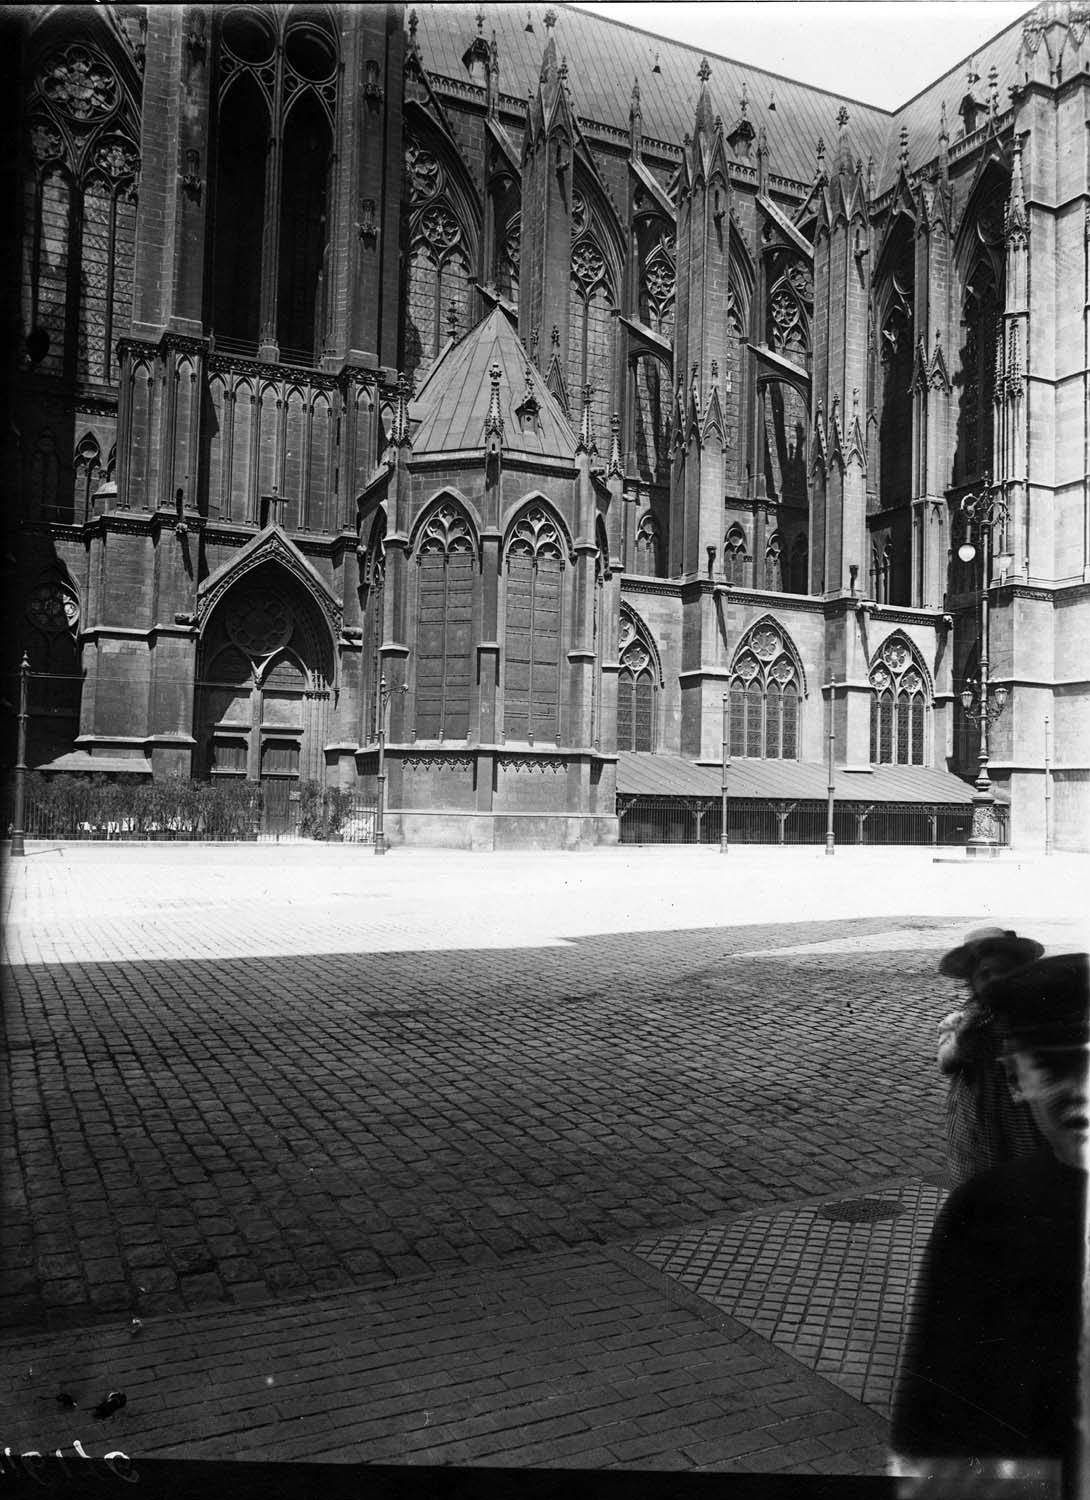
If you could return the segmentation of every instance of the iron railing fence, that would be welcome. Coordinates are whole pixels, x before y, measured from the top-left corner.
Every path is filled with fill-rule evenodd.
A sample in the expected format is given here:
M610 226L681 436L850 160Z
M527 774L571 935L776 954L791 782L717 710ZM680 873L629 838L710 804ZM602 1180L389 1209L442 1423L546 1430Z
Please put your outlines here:
M204 782L173 778L157 782L110 781L105 778L29 773L25 779L23 824L25 837L55 841L80 840L173 840L242 841L323 840L370 843L374 840L375 799L366 795L304 782L287 797L266 795L262 784L239 779ZM5 837L10 836L13 822L13 788L9 781L0 794L0 826Z
M964 846L972 829L970 805L838 803L834 805L833 833L837 845L919 845L941 847ZM621 844L713 844L721 841L722 807L719 799L617 796ZM828 815L826 802L750 799L728 801L728 843L805 845L825 843ZM996 810L1003 845L1007 842L1007 808L997 803Z

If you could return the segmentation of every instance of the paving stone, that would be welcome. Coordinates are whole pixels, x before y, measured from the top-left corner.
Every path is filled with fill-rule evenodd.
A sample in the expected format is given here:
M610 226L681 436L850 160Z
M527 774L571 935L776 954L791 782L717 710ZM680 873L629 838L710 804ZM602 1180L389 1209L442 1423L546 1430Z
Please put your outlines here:
M363 865L346 851L70 851L51 865L28 859L13 920L7 927L11 1024L34 1038L35 1072L12 1053L19 1152L0 1121L0 1162L25 1173L4 1230L60 1236L42 1254L76 1255L40 1289L0 1309L32 1335L44 1318L117 1330L123 1351L145 1342L152 1327L204 1315L220 1372L298 1347L298 1368L325 1355L372 1395L395 1384L409 1402L414 1377L452 1423L519 1409L544 1410L573 1392L597 1424L626 1406L631 1459L661 1440L690 1465L746 1466L721 1446L777 1428L782 1436L776 1465L874 1464L882 1424L800 1361L824 1347L805 1343L791 1276L767 1284L777 1309L758 1312L763 1333L800 1332L794 1361L697 1293L693 1309L663 1289L686 1284L660 1276L643 1284L635 1270L595 1258L593 1242L631 1247L684 1227L941 1171L942 1084L934 1076L933 1023L956 991L934 972L950 931L980 924L964 881L955 889L927 860L914 887L889 858L896 894L838 860L838 883L791 851L734 851L730 913L713 897L721 868L701 851L615 851L582 862L425 855ZM536 1441L512 1423L480 1437L476 1458L569 1463L585 1438L594 1463L621 1461L599 1434L563 1433ZM338 1313L297 1343L257 1335L298 1298L349 1283ZM1043 876L1024 896L987 872L990 908L1034 932L1064 895ZM294 1438L278 1422L245 1421L247 1452L352 1446L323 1425ZM823 1326L844 1343L843 1379L857 1377L850 1334L867 1335L875 1357L887 1314L865 1295L854 1324L838 1311ZM119 1240L145 1330L129 1345L126 1309L102 1306L123 1283L87 1277L88 1262L116 1259ZM399 931L382 927L360 894L398 903ZM190 1391L200 1416L234 1441L213 1397ZM78 1029L88 1061L66 1057L61 1039ZM409 1424L388 1451L406 1461L416 1429ZM919 917L905 917L905 889L926 890ZM604 1287L624 1285L627 1302L595 1307ZM476 1288L454 1318L451 1287ZM368 1343L375 1316L384 1319L384 1349ZM77 1204L83 1245L73 1245L68 1213ZM578 1281L590 1257L603 1281ZM568 1245L582 1247L577 1262L562 1262Z

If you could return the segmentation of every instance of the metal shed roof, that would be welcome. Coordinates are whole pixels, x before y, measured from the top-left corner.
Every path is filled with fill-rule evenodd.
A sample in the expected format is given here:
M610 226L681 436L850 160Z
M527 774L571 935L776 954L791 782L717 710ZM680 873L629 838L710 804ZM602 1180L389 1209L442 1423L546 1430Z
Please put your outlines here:
M967 805L972 799L972 785L942 769L913 766L880 766L868 771L835 771L835 795L837 802ZM618 756L617 789L619 794L655 797L691 797L718 798L721 794L721 771L717 766L701 765L670 755L622 752ZM828 774L825 765L793 761L733 760L728 771L728 792L731 799L826 800L828 789Z

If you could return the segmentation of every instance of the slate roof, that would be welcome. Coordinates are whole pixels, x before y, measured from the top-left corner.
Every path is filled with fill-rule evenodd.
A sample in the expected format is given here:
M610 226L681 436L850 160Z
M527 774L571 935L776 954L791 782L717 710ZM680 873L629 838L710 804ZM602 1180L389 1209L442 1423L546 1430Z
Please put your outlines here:
M930 162L938 154L941 106L945 102L951 151L955 151L963 129L958 107L969 90L967 57L897 110L882 169L875 175L879 192L892 184L896 177L899 135L902 125L908 130L909 170L914 171ZM1015 63L1022 38L1022 19L1018 19L971 55L980 78L972 90L981 101L987 100L990 68L996 66L999 91L999 109L1002 114L1010 107L1008 88L1016 79Z
M945 770L915 766L882 766L865 773L836 770L836 802L966 805L972 801L972 785ZM617 793L655 797L721 797L721 770L670 755L622 752L618 756ZM825 765L792 761L738 760L732 760L728 774L728 794L731 799L774 799L823 801L827 798L828 777Z
M531 456L573 460L578 437L536 370L531 371L532 390L539 406L539 431L522 431L517 409L526 397L528 356L506 313L497 307L435 362L409 410L413 456L483 451L492 386L489 371L494 361L500 366L499 398L503 427L503 451Z
M821 135L831 152L837 137L836 116L842 103L849 108L852 149L864 162L874 156L876 194L891 186L896 176L899 132L902 121L908 126L910 165L914 168L932 159L938 149L939 107L945 97L951 136L960 130L957 108L965 91L964 62L895 113L729 59L731 5L708 6L708 44L705 50L635 29L606 17L561 5L554 34L559 55L567 58L573 106L581 121L601 124L627 134L632 83L639 79L643 136L680 147L686 132L691 132L699 90L698 68L704 56L710 63L709 96L729 132L739 115L743 83L748 97L748 119L767 130L770 172L805 184L812 182L816 167L816 142ZM521 99L536 91L547 30L544 23L545 3L489 4L484 7L486 40L496 33L501 93ZM418 5L418 43L426 70L464 86L471 81L461 59L476 33L476 6L444 3ZM975 53L983 89L993 62L998 67L1001 109L1005 109L1021 32L1019 20ZM854 53L846 17L845 74L850 76ZM926 46L927 8L921 5L920 42ZM769 47L773 51L776 37L770 27ZM534 29L532 35L525 30L528 15ZM776 111L767 109L774 92Z

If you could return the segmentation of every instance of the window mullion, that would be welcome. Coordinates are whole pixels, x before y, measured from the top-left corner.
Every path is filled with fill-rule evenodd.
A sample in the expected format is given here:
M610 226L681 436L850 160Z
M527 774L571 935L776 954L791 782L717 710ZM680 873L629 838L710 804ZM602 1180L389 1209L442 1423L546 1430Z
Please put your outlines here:
M533 555L530 579L530 592L528 618L528 645L527 652L528 660L527 691L527 731L529 740L533 741L534 723L534 677L535 655L535 612L538 559L536 550Z
M442 741L445 736L445 719L447 695L448 649L450 620L449 575L449 552L445 550L443 554L443 574L442 615L443 627L441 652L439 721L439 737Z

